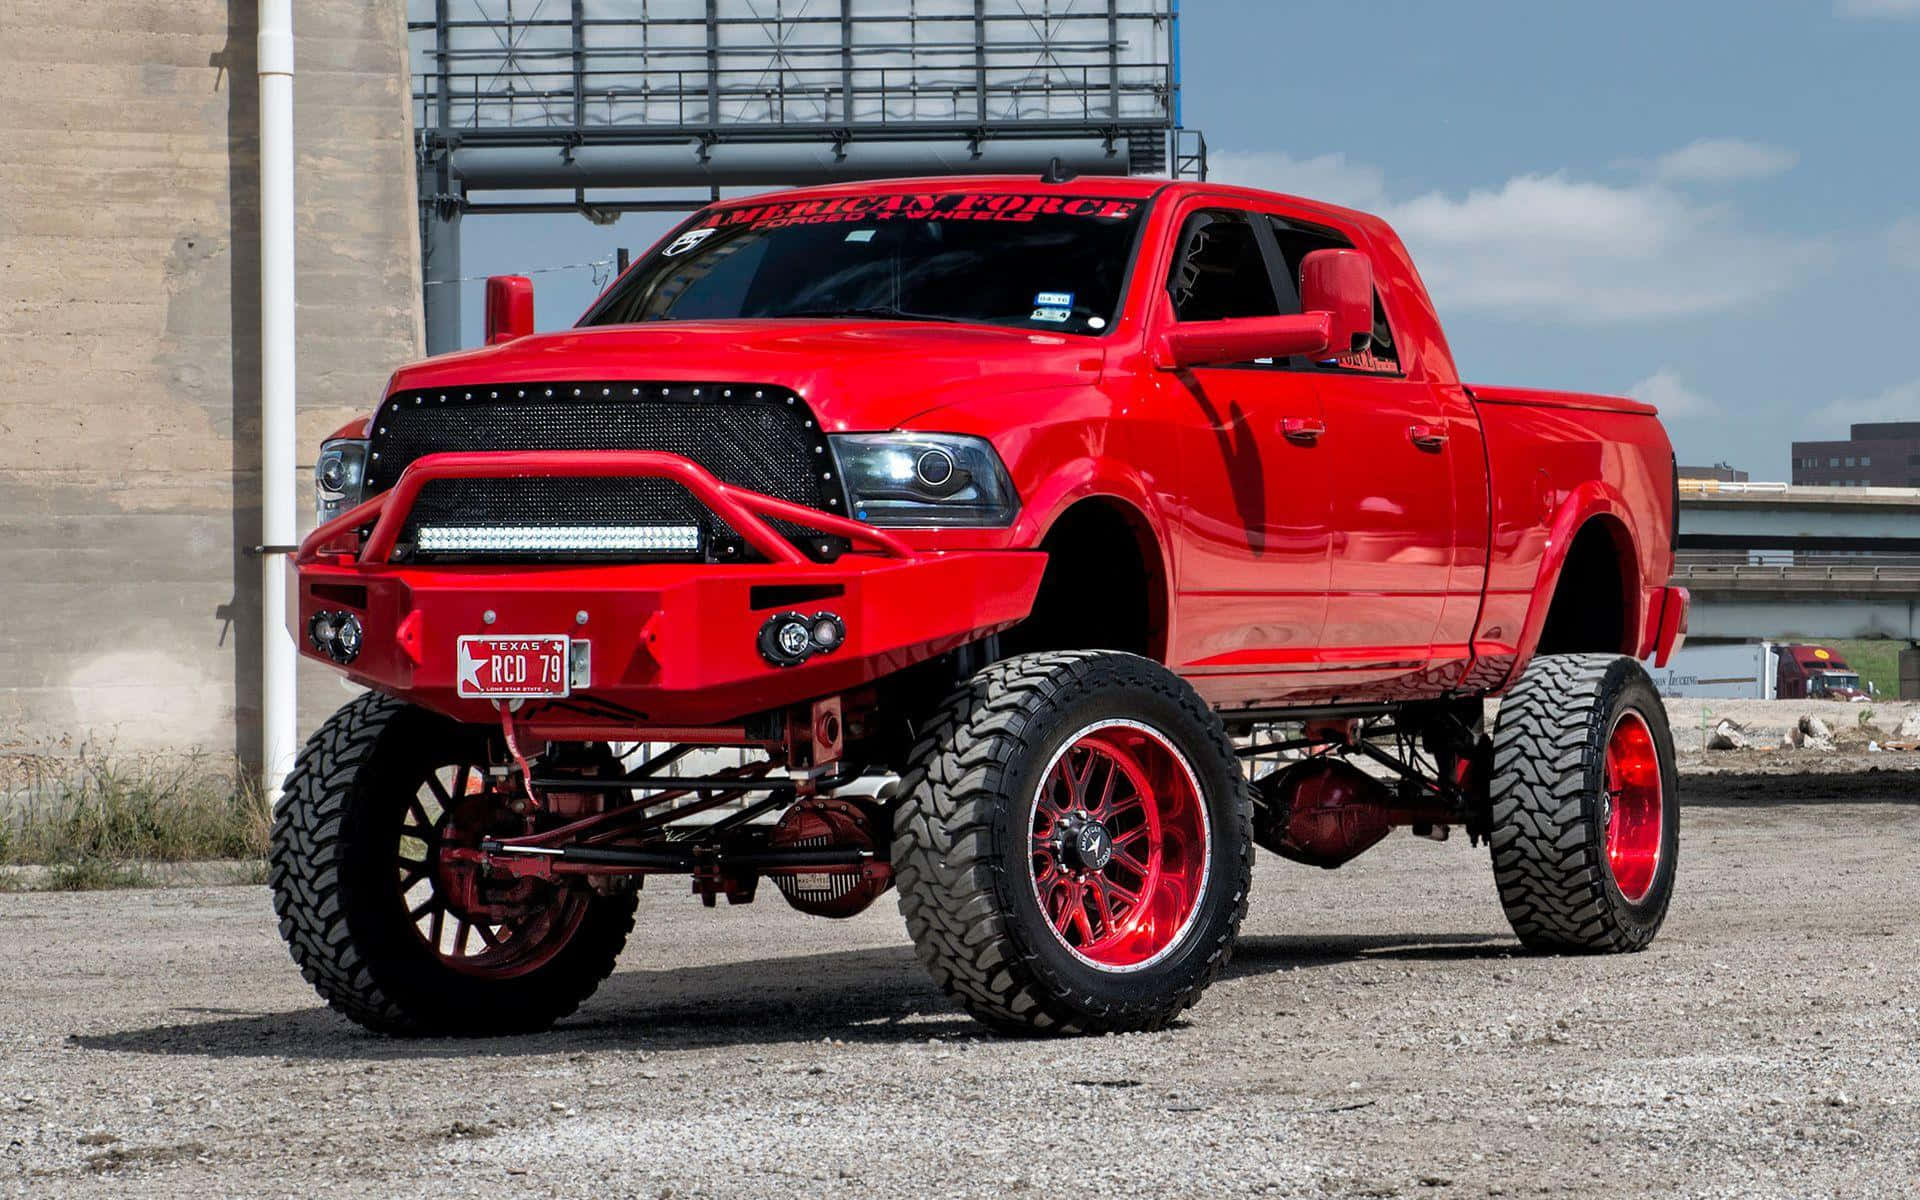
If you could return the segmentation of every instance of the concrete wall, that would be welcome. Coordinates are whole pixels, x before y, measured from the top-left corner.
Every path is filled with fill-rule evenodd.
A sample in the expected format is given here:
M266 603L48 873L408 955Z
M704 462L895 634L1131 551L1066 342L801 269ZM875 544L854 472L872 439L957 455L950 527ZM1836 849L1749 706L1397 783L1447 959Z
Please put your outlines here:
M0 750L44 750L77 745L258 754L258 564L241 549L258 543L257 107L254 0L0 0L0 363ZM296 7L301 451L306 462L324 434L371 407L390 368L419 352L418 259L401 0L301 0ZM309 727L344 696L328 672L302 667L303 719Z

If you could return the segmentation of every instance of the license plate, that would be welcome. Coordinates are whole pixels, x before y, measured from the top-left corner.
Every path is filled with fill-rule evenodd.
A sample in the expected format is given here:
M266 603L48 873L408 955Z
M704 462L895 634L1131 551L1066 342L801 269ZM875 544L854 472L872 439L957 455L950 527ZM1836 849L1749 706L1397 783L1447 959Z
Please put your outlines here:
M569 656L571 641L566 635L536 636L463 636L458 639L457 693L463 698L488 699L514 699L564 697L570 695L571 675Z

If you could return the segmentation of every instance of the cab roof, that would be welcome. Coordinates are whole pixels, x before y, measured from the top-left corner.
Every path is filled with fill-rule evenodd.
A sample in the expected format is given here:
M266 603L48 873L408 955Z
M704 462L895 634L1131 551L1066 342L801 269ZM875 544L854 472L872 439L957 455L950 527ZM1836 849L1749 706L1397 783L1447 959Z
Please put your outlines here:
M923 191L932 188L990 192L1054 193L1122 199L1142 199L1179 184L1165 179L1110 175L1080 175L1063 182L1046 182L1041 175L948 175L873 179L799 187L723 199L718 206L729 207L747 203L761 203L851 195Z
M1848 671L1852 670L1839 652L1828 647L1815 644L1795 644L1787 647L1787 651L1792 658L1804 667Z

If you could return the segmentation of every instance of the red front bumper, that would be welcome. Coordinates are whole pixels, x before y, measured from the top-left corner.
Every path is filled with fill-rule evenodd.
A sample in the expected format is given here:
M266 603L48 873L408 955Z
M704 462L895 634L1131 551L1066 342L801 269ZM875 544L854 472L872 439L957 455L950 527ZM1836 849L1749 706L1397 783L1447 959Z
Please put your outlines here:
M418 460L391 490L313 532L297 556L291 629L304 654L335 666L306 636L317 611L353 611L365 628L359 655L342 669L351 679L469 722L497 719L490 702L457 696L456 643L462 635L565 635L590 644L590 676L563 709L577 719L629 726L712 726L850 689L1009 626L1029 614L1046 559L1034 552L915 553L889 535L841 518L725 485L685 458L651 452L519 452L433 455ZM386 561L419 487L433 478L568 475L659 475L682 483L771 561L755 564L406 565ZM774 667L759 653L758 635L769 618L787 611L836 613L846 625L845 642L794 667ZM830 564L812 563L764 523L771 515L854 540L856 549ZM374 531L358 554L347 548L370 522ZM616 720L608 704L635 715Z

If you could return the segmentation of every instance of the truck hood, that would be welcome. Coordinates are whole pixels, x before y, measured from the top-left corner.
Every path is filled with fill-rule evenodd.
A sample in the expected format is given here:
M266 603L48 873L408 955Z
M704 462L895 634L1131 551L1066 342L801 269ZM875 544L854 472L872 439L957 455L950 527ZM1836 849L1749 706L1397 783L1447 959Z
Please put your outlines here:
M838 431L891 429L917 415L986 392L1001 394L1091 382L1099 376L1105 354L1096 339L981 326L910 322L783 319L662 323L584 328L527 336L501 345L439 356L399 369L388 386L390 391L473 385L587 381L761 383L789 388L805 397L826 429Z

